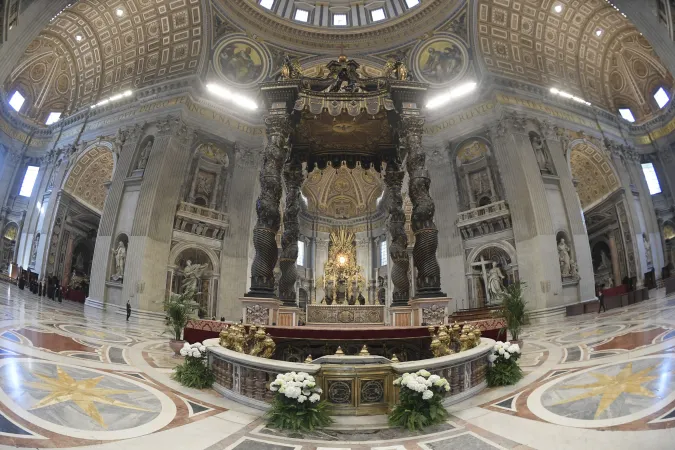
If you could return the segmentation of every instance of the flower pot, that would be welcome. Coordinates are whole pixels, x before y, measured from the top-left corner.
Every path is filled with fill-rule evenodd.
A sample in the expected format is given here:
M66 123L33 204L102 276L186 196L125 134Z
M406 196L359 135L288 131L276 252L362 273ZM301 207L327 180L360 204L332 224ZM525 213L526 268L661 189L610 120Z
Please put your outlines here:
M522 352L524 344L522 339L518 339L520 340L510 340L510 343L513 344L518 344Z
M169 344L170 348L174 351L174 357L180 357L180 351L183 347L185 342L186 341L182 340L171 339Z

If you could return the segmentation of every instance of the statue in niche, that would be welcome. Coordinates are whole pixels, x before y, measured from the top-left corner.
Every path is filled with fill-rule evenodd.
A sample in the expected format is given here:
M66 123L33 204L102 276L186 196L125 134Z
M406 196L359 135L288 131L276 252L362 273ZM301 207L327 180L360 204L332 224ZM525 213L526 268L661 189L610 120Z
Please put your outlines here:
M488 289L492 302L498 299L501 295L503 291L503 279L505 278L500 269L496 260L494 260L492 264L492 268L488 272L487 276L488 280Z
M571 276L572 259L571 258L571 251L569 247L566 243L564 238L561 238L558 244L558 252L560 268L562 277L567 277Z
M113 253L115 261L116 271L112 278L115 281L122 280L124 275L124 271L126 260L126 248L124 242L120 240L116 249L114 249Z
M84 270L84 264L83 257L81 253L78 253L76 259L75 265L75 269L79 270L81 272L85 271Z
M32 248L30 256L30 259L29 266L35 266L36 262L38 249L40 239L40 235L41 234L37 233L34 239Z
M197 188L197 192L205 194L210 195L212 191L212 180L207 176L199 173L198 177Z
M153 141L148 141L142 152L138 161L136 169L140 170L144 170L146 168L147 164L153 145Z
M553 173L550 161L549 161L545 143L539 135L535 133L530 133L530 139L532 147L534 151L537 163L541 172L550 174Z
M598 271L600 271L604 269L610 269L612 266L611 262L605 251L604 253L601 249L600 254L601 258L601 262L599 266L598 267Z
M182 284L183 291L192 290L198 293L198 284L204 271L206 268L207 264L192 264L192 260L187 260L185 268L183 270L183 274L184 278Z
M649 238L646 233L643 233L643 242L645 250L645 254L646 258L647 266L652 266L653 264L653 259L652 250Z

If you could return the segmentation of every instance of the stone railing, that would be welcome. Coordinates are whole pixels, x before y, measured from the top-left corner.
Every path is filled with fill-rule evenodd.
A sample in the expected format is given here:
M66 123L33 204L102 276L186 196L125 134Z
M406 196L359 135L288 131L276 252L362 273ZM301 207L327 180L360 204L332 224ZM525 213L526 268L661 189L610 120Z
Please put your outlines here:
M229 217L227 213L222 212L201 206L185 202L181 202L178 206L174 228L176 230L183 231L201 236L217 239L221 239L229 226Z
M458 215L457 225L460 229L464 238L470 238L505 230L511 228L510 211L505 201L499 201L488 205L461 212Z
M208 361L216 376L215 389L227 398L261 410L267 410L274 395L269 389L269 384L275 379L277 374L289 372L306 372L315 376L318 384L324 391L323 396L331 406L331 413L335 415L371 415L384 414L398 402L398 390L393 387L393 380L401 374L425 369L448 379L451 388L444 402L445 405L453 404L476 394L486 387L487 356L493 347L495 341L481 337L481 343L475 348L449 356L402 363L395 363L381 356L327 356L317 359L310 364L293 363L250 356L225 349L218 344L218 338L203 341L208 348Z

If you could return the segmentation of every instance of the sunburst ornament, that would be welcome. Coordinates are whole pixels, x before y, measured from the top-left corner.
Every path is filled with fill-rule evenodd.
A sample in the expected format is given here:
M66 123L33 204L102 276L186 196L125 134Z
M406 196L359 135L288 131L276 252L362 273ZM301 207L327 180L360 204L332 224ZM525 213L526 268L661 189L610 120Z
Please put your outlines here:
M46 391L50 393L30 409L33 410L66 402L73 402L88 416L102 427L108 428L95 405L97 403L146 412L153 412L153 411L111 398L112 395L137 393L139 391L101 388L95 387L103 380L104 376L80 380L76 380L64 371L61 367L57 366L57 377L54 378L31 372L34 377L39 378L43 382L24 381L25 386L42 391Z
M656 394L642 385L659 377L656 376L648 376L648 374L657 369L661 364L653 365L634 374L631 361L616 376L612 376L600 373L589 373L598 380L594 383L579 385L562 386L558 389L585 389L586 391L573 397L564 400L557 403L557 405L569 403L597 396L601 396L599 404L595 413L594 418L596 419L614 403L623 393L636 395L653 398Z

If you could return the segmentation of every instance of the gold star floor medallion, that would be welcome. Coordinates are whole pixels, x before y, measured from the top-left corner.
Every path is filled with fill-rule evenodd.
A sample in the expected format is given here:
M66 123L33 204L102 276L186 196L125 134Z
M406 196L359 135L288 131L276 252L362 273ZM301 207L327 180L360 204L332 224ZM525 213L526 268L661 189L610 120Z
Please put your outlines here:
M71 401L93 420L104 428L108 428L95 404L97 403L146 412L153 411L110 398L110 396L120 394L131 394L139 391L99 388L95 387L103 380L104 376L80 380L76 380L66 373L61 367L57 366L57 377L53 378L30 372L33 376L39 378L42 382L25 381L24 385L31 388L50 393L36 404L31 410Z
M565 400L556 403L556 405L571 403L580 400L597 396L601 396L600 402L594 416L595 419L612 405L619 397L623 393L636 395L653 398L657 395L645 387L641 386L659 377L655 376L648 376L648 374L658 368L660 364L654 365L633 374L632 366L633 362L629 362L615 377L600 373L593 373L589 374L597 379L597 382L588 384L580 385L563 386L558 389L585 389L586 391L580 394Z

